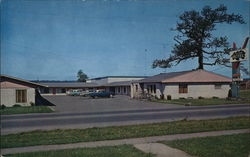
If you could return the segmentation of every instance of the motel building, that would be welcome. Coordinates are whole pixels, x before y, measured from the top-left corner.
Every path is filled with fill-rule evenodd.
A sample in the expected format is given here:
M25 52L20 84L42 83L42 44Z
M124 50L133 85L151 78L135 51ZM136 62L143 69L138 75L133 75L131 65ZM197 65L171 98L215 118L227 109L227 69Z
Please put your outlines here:
M199 69L199 70L184 71L180 72L163 73L150 77L141 80L135 81L131 84L131 98L139 98L147 94L159 99L170 99L191 98L195 99L200 98L210 98L214 97L221 98L227 98L229 91L231 88L232 79L225 76L204 70Z
M41 82L37 83L5 75L1 75L1 105L12 106L15 104L19 104L25 106L29 106L33 103L36 103L36 95L66 95L67 91L74 89L97 91L95 90L104 91L108 91L113 92L117 95L126 95L132 98L142 98L146 95L159 99L172 99L191 98L195 99L200 98L227 98L230 88L231 90L232 79L225 76L204 70L191 70L189 71L174 72L168 73L163 73L149 77L139 76L110 76L91 79L86 82Z
M114 93L117 95L130 95L131 93L131 82L134 81L140 80L146 78L145 76L108 76L104 77L101 77L95 78L88 80L85 82L38 82L41 84L45 86L47 87L45 87L39 88L39 92L40 91L42 95L66 95L67 92L76 89L84 91L88 90L89 91L109 91Z
M45 88L46 86L36 83L13 77L5 75L1 75L0 78L0 83L1 103L0 105L5 105L6 107L10 107L16 104L23 106L31 106L32 103L36 104L38 103L36 97L36 91L40 88Z

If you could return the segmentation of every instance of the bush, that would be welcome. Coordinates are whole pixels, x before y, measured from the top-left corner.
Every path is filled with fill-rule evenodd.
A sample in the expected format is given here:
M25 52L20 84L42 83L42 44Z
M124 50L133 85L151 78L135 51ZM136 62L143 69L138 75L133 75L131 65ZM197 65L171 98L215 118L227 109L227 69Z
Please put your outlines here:
M34 102L30 102L31 107L32 106L35 106L35 103Z
M160 97L160 99L164 100L164 95L163 93Z
M20 104L16 104L11 107L21 107L21 105Z
M215 99L219 99L219 97L214 96L211 98Z
M199 95L198 99L204 99L204 97L200 96Z
M172 100L171 95L167 95L167 100L171 100L171 98Z
M185 99L187 98L181 97L178 99Z
M6 107L3 103L1 106L1 109L5 109Z
M232 92L231 88L228 92L228 98L231 98L232 96Z

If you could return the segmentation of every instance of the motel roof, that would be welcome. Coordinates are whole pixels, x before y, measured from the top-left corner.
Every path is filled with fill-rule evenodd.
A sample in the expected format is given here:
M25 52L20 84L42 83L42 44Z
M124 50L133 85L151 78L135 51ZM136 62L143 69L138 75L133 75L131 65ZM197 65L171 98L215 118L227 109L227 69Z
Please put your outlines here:
M89 79L90 80L98 80L108 78L142 78L142 79L147 77L149 76L103 76L105 77L100 77Z
M18 83L21 83L29 86L36 87L47 87L47 86L42 84L29 81L14 77L6 75L0 75L0 82L8 81L16 83L20 84Z
M130 86L130 85L132 81L118 81L120 82L115 82L104 84L91 83L79 82L40 82L40 84L42 84L48 87L55 88L80 88L91 87L89 88L94 87L107 87L111 86L109 87L116 86Z
M111 86L131 86L129 85L133 82L131 81L118 81L120 82L115 82L109 83L103 86L113 87Z
M199 69L197 70L185 71L179 72L163 73L150 77L137 81L135 82L144 83L154 82L169 83L202 83L221 82L228 82L228 83L232 81L231 78L211 72L205 70Z
M101 86L95 83L91 83L79 82L42 82L40 83L48 87L61 88L79 88L92 87L96 87Z

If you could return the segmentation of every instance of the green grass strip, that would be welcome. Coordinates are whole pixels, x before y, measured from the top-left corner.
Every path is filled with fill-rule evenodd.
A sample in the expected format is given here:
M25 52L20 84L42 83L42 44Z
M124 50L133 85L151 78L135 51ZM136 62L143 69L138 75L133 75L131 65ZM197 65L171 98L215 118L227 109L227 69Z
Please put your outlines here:
M155 99L157 100L152 100L150 101L163 103L176 104L184 105L197 106L202 106L213 105L217 105L234 104L249 104L250 102L249 100L235 100L219 99L184 99L168 100L164 100L158 99L160 100Z
M240 97L242 98L246 98L250 99L250 90L249 89L247 90L241 90L240 93Z
M5 156L7 157L153 157L154 155L137 150L137 149L130 145L123 145L121 146L104 147L92 148L84 148L70 149L51 151L38 152L24 153L10 155Z
M196 138L181 140L170 141L162 142L165 144L175 148L180 149L186 152L191 155L199 157L248 157L248 156L250 152L250 135L249 133L247 134L225 135L221 136Z
M0 112L1 115L19 114L37 113L49 113L54 111L49 107L47 106L24 106L22 107L8 107L4 109L1 109Z
M228 130L249 128L250 121L250 117L232 117L224 119L204 120L184 120L180 121L159 123L151 124L138 125L122 126L118 126L99 128L77 129L60 130L42 131L35 131L15 134L5 135L1 136L1 148L21 147L26 146L42 145L61 144L81 142L95 141L108 140L120 139L153 136L168 135L172 134L187 133L202 132L209 131Z

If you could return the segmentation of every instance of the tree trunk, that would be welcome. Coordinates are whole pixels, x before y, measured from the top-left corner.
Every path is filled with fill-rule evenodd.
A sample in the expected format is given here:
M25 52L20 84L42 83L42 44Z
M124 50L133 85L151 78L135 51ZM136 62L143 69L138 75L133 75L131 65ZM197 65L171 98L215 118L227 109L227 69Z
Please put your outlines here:
M201 52L200 55L198 57L198 62L199 66L198 69L204 69L203 64L203 54Z

